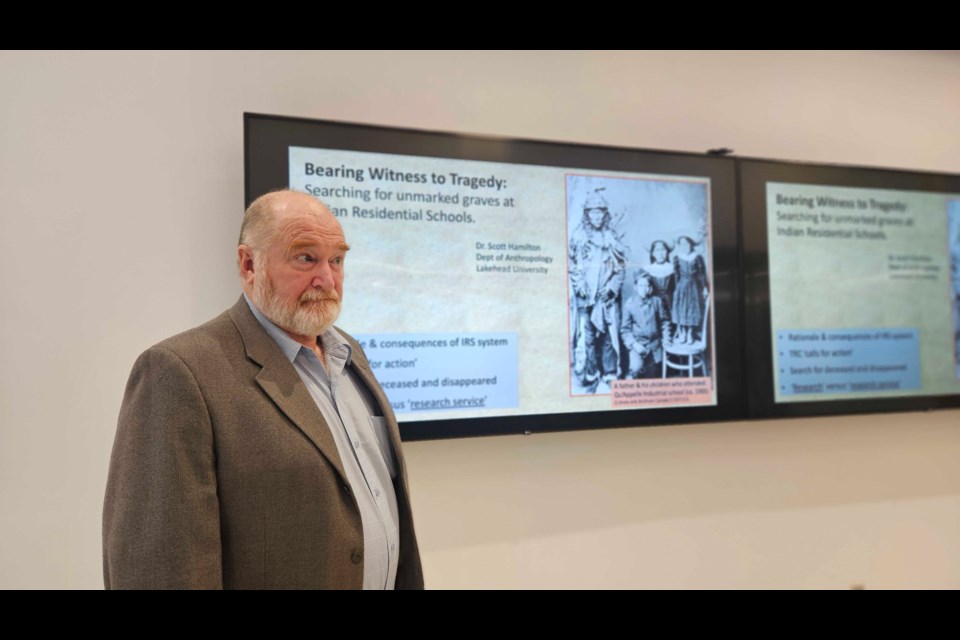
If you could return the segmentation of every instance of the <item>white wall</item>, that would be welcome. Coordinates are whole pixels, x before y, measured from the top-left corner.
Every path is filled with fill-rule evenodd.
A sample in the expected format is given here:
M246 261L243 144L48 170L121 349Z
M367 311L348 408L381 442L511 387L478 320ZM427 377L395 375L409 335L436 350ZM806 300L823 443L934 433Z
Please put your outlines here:
M100 515L110 448L126 376L137 354L152 343L214 316L238 297L232 253L243 207L242 112L248 111L484 134L694 151L725 145L744 155L960 172L960 54L931 52L901 53L456 53L88 53L0 52L0 353L0 588L100 588ZM612 430L406 444L417 521L429 587L882 587L960 587L960 410L926 413Z

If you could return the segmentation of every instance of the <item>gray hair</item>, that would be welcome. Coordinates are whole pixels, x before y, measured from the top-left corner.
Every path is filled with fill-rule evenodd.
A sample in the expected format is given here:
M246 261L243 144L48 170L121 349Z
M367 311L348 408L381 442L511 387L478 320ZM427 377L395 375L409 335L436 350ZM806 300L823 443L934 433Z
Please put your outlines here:
M264 251L272 242L276 233L276 226L274 222L274 202L282 194L299 193L288 189L279 189L264 194L259 197L246 209L240 231L239 244L247 245L256 252Z

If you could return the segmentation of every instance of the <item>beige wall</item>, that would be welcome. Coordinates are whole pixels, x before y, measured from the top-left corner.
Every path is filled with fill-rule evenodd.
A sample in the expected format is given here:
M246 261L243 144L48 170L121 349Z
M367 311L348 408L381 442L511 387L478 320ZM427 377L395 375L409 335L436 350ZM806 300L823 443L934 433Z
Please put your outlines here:
M100 575L100 511L110 447L125 379L136 355L150 344L211 317L237 298L232 251L243 205L242 112L249 111L473 133L695 151L726 145L745 155L960 172L960 55L953 53L73 53L0 52L0 301L0 523L0 587L99 588ZM428 585L432 587L850 587L960 587L960 411L596 431L407 444Z

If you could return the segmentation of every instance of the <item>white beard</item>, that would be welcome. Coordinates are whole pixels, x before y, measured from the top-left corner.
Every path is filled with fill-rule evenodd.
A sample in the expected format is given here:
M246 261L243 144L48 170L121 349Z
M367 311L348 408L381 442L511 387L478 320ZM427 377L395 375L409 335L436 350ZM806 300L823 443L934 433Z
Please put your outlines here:
M293 334L304 336L319 336L332 326L339 314L341 306L337 291L324 292L314 289L309 289L303 293L297 302L289 302L279 299L276 295L272 281L263 264L261 269L257 269L257 277L254 285L252 300L260 311L276 325Z

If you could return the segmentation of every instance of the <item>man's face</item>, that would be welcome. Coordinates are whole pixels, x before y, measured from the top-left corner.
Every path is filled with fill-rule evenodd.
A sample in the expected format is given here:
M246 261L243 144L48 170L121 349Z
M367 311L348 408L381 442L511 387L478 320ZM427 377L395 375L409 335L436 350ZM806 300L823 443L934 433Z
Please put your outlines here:
M604 218L606 214L606 210L602 208L587 208L587 214L592 226L597 229L600 229L603 223Z
M308 338L316 337L332 325L338 316L343 295L344 260L347 248L341 227L331 213L317 201L307 196L291 194L276 207L275 235L269 247L255 256L252 289L252 301L269 319L289 333Z

